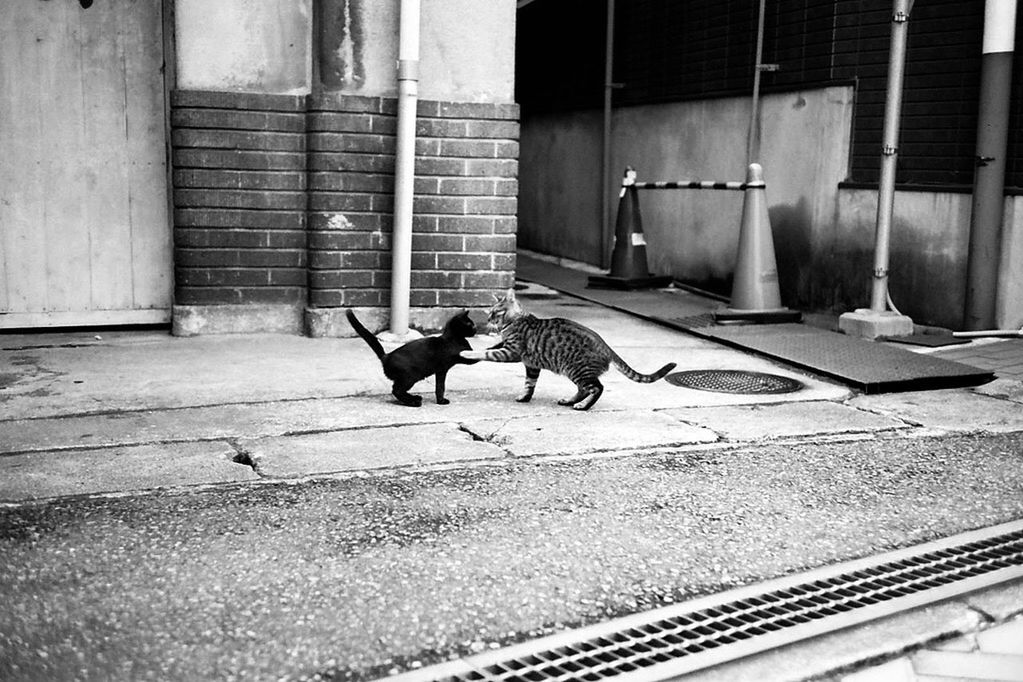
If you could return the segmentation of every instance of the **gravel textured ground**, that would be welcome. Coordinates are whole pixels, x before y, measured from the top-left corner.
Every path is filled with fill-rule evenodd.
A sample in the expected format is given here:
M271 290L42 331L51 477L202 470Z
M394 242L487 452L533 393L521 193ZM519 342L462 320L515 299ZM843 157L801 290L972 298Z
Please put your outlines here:
M799 570L1023 517L1023 433L1001 435L869 440L820 444L773 445L737 450L709 449L658 455L539 462L522 461L473 469L280 484L236 485L185 492L70 499L0 509L0 679L365 679Z

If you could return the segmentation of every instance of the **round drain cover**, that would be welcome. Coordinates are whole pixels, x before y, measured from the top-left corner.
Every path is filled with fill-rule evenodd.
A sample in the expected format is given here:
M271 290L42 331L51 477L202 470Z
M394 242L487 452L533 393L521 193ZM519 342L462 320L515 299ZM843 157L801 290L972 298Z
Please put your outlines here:
M787 377L764 373L741 370L691 370L669 374L665 377L666 381L676 386L706 391L743 394L778 394L798 391L804 387L803 382Z

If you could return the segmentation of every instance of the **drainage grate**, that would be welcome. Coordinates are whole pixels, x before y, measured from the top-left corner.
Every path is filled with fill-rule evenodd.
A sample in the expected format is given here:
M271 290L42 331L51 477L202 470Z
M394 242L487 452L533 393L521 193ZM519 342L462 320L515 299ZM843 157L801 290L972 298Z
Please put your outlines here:
M664 379L675 386L705 391L741 394L778 394L794 392L804 388L804 384L798 380L778 375L742 370L692 370L670 374Z
M530 682L617 679L662 680L962 594L1023 576L1023 522L1015 522L911 548L813 571L603 623L389 678L393 682L431 681L440 682Z

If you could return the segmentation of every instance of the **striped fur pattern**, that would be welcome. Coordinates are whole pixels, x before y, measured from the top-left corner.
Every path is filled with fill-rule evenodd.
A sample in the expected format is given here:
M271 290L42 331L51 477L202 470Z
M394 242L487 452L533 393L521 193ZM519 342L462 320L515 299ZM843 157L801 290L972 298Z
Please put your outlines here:
M576 322L561 318L540 318L525 312L515 298L514 290L509 290L503 298L499 298L489 311L488 320L490 327L500 332L502 341L491 349L477 351L462 351L463 358L503 362L524 362L526 375L524 392L516 399L520 402L528 402L532 397L541 370L553 371L570 379L577 387L577 393L568 399L557 401L562 405L571 406L577 410L588 410L601 396L604 387L598 379L613 365L628 378L636 382L647 383L659 380L675 367L675 363L667 364L652 374L642 374L631 367L594 331Z

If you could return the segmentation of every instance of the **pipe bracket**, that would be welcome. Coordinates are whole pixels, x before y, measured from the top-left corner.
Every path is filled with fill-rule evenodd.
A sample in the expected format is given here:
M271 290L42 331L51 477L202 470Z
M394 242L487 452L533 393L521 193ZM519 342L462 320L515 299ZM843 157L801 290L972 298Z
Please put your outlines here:
M397 79L402 80L419 81L419 60L398 60L397 65Z

